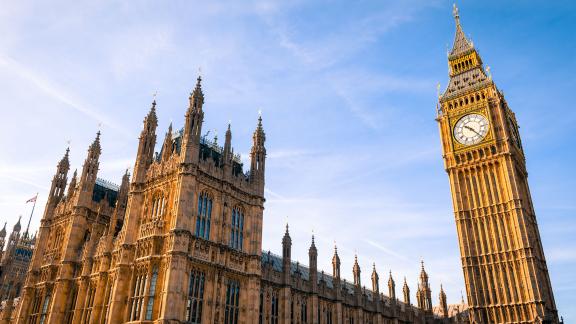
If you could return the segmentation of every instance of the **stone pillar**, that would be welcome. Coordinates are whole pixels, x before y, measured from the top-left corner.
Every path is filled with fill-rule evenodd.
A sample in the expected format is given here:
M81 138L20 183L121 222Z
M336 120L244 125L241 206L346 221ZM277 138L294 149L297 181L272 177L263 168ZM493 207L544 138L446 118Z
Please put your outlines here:
M180 311L184 306L185 301L182 297L186 292L187 294L188 285L182 283L186 276L186 267L187 257L180 253L176 254L174 252L176 251L171 251L168 259L167 260L165 275L163 283L162 296L158 296L162 301L162 310L159 315L159 321L177 320L176 319L183 321L184 312ZM177 235L172 233L174 241L178 241ZM147 283L145 288L149 290L149 284Z
M103 306L106 301L105 301L107 285L107 273L100 273L98 282L96 288L90 321L90 323L100 323L101 317L106 315L102 315Z

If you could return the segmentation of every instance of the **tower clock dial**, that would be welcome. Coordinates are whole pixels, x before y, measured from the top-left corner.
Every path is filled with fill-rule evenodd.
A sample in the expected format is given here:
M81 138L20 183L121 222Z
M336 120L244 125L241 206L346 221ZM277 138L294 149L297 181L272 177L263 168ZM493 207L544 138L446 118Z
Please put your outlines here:
M453 129L455 139L461 144L466 145L473 145L478 143L482 141L486 136L488 132L489 128L489 123L487 119L483 115L477 114L468 114L458 120Z

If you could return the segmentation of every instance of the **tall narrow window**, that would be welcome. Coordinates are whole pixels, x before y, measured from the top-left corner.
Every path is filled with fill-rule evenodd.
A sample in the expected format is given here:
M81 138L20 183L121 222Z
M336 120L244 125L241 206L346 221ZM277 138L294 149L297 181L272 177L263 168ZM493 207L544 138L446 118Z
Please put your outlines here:
M158 276L158 268L156 265L153 269L153 272L151 278L148 295L148 304L147 304L145 320L152 320L153 308L155 299L155 295L156 287Z
M232 211L231 228L230 245L233 249L242 250L243 246L243 236L244 214L239 207L235 207Z
M224 324L239 324L239 299L240 285L238 281L230 280L227 285L226 294L225 319Z
M51 296L50 293L48 293L45 298L42 306L42 310L40 316L40 324L44 324L47 315L48 307L50 303Z
M82 318L82 323L89 323L92 312L95 294L95 290L96 290L93 284L90 284L90 286L88 290L88 294L86 298L86 302L83 315Z
M278 296L277 292L273 292L272 294L271 303L271 324L278 324L278 314L279 316L278 305L279 301L278 300Z
M186 316L186 322L192 324L200 324L202 320L203 295L204 291L205 273L197 271L192 271L190 274L190 278L188 294Z
M211 220L212 200L207 193L201 193L198 198L198 212L196 224L195 234L196 236L207 240L209 239Z
M259 311L259 324L263 324L263 320L264 316L263 311L264 313L264 294L261 288L260 293L260 298Z
M306 322L307 324L307 303L306 299L302 299L301 304L301 313L300 311L301 319L301 323L305 324Z
M134 287L132 299L131 317L131 321L139 320L141 312L145 288L145 284L147 280L147 275L143 274L139 274L141 275L137 275Z
M32 310L29 317L29 323L36 323L36 322L38 318L42 299L42 291L40 290L36 290L35 292L35 296L33 302Z

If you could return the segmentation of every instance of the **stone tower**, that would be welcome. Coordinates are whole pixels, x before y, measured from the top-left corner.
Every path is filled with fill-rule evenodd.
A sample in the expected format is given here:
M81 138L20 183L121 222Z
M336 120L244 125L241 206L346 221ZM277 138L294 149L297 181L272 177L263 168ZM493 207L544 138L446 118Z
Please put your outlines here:
M502 92L496 86L472 42L465 36L460 21L458 10L454 5L456 32L453 46L448 56L450 82L439 99L437 120L439 124L445 165L449 178L468 300L470 307L472 323L524 323L531 322L558 323L558 317L539 232L527 180L525 158L514 112L509 108Z

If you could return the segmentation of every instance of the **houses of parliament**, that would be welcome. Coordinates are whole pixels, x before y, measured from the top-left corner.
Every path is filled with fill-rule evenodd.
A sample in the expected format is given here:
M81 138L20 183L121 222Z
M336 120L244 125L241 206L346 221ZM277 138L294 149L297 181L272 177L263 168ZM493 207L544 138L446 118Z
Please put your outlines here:
M376 267L372 267L369 289L361 281L361 270L356 259L351 270L352 280L346 281L336 246L332 256L332 269L325 271L317 268L318 253L313 236L310 243L308 266L300 265L291 259L291 239L288 226L281 241L281 255L262 251L262 243L266 157L266 135L261 116L253 132L249 166L245 169L232 147L232 131L229 124L223 147L201 135L205 109L200 77L190 96L183 128L170 128L158 142L155 100L144 119L132 174L126 171L119 186L98 177L101 148L99 131L89 147L81 171L73 173L69 182L70 165L68 148L57 165L38 232L33 237L27 230L21 235L20 220L14 228L0 262L0 323L28 324L203 323L399 324L404 323L560 323L556 307L527 181L525 158L515 116L483 65L481 57L463 32L458 11L455 6L456 32L453 47L448 56L450 83L438 99L437 114L444 160L452 195L467 301L449 305L443 290L439 286L437 307L423 262L414 299L406 282L387 274L383 287ZM6 227L0 233L1 246L5 245Z

